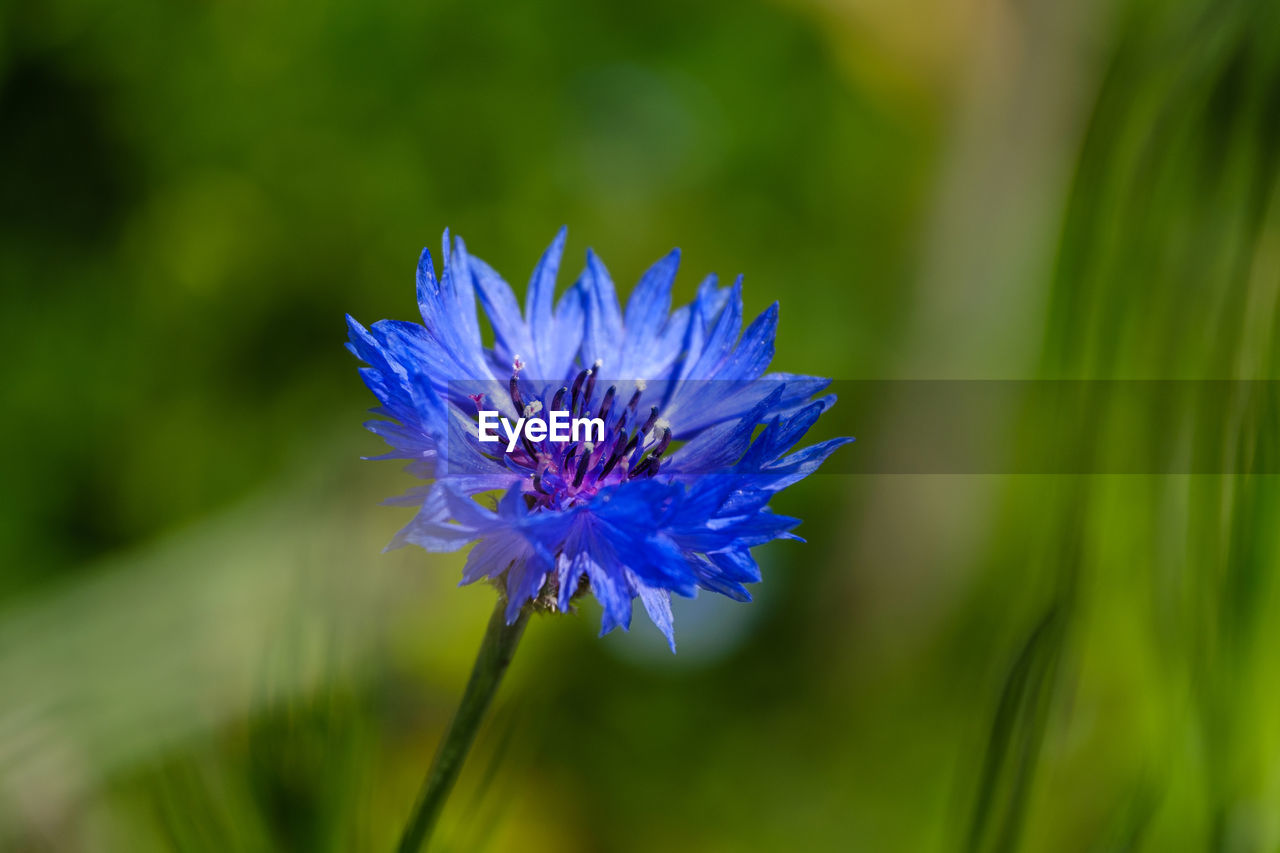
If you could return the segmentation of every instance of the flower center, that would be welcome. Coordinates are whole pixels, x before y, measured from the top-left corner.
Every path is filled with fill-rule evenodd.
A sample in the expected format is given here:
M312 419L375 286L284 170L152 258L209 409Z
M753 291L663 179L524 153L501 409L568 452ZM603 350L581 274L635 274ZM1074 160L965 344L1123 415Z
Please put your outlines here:
M524 365L517 356L508 385L511 401L517 412L528 417L544 412L567 412L569 418L596 418L603 422L603 440L590 441L585 436L565 441L548 438L536 442L522 432L520 447L505 456L508 464L527 474L526 498L532 507L564 509L596 494L603 487L633 479L653 477L659 472L663 456L673 439L669 422L660 417L659 407L651 404L646 411L641 404L647 386L643 380L609 385L598 395L601 362L579 372L570 385L561 386L546 405L530 393L527 385L522 386L520 372ZM633 391L625 404L618 392L618 384Z

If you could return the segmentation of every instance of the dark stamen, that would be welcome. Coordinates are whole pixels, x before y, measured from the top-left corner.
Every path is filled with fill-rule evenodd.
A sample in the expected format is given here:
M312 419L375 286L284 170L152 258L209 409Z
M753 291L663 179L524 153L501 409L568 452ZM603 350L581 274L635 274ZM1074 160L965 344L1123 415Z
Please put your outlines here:
M629 478L634 478L642 476L654 476L658 471L662 460L656 455L649 455L628 474Z
M509 381L509 388L510 396L518 417L523 416L525 406L518 386L518 375L513 375Z
M550 409L552 411L560 411L565 397L568 393L568 389L566 386L562 386L553 397Z
M652 453L654 458L661 456L669 445L672 439L672 431L668 428L664 428L662 435Z
M611 385L605 393L599 412L598 416L601 420L605 419L606 415L609 411L615 396L616 390L615 386Z
M647 419L631 437L627 443L624 452L628 454L632 452L640 441L646 436L657 420L658 416L658 406L653 406Z
M659 409L657 406L653 406L648 417L638 431L638 435L642 438L647 435L657 420Z
M589 371L583 395L582 406L584 414L589 406L591 401L596 382L596 370Z
M651 477L656 473L660 464L660 458L668 447L672 439L672 433L669 427L664 427L662 435L652 450L630 473L630 478L646 474Z
M604 479L613 469L622 458L624 454L621 450L616 450L610 457L599 475L598 479Z
M590 466L590 457L591 455L589 451L584 451L579 461L572 485L576 488L580 486Z
M572 384L572 388L570 410L571 413L576 413L577 409L577 401L584 382L590 373L590 369L585 369L579 373Z

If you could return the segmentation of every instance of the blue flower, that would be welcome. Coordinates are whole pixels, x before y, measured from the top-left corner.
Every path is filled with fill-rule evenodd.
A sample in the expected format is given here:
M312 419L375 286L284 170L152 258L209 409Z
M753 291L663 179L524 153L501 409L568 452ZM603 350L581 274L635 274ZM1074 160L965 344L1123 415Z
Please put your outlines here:
M439 276L425 248L416 275L422 323L382 320L367 330L348 315L349 349L368 365L359 372L380 403L367 427L393 448L384 458L407 458L410 472L433 483L396 500L420 507L389 548L411 543L433 551L450 551L475 543L467 558L462 584L488 578L505 585L509 623L531 600L546 609L569 610L573 598L590 590L603 607L602 633L629 625L636 598L675 650L669 594L693 597L700 587L747 602L747 585L761 579L751 548L791 534L799 520L771 513L767 503L776 492L814 472L836 448L853 439L838 438L790 452L835 397L817 396L829 379L769 372L778 313L776 302L742 331L741 279L722 289L713 275L702 283L692 304L671 311L671 291L680 258L677 249L647 270L622 311L611 279L600 259L588 251L585 270L557 302L554 292L566 234L562 228L533 272L523 312L510 286L446 232ZM489 410L509 421L558 411L603 422L593 441L520 438L512 447L480 441L479 412ZM492 329L493 345L486 346L477 314L477 296Z

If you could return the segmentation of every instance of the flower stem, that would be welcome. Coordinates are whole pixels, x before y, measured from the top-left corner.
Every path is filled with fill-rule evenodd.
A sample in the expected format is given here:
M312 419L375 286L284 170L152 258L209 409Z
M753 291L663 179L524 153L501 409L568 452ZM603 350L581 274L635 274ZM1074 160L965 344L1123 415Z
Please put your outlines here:
M398 848L399 853L418 853L428 841L445 802L457 778L487 709L513 656L528 620L529 610L524 609L513 623L508 625L505 618L506 601L500 598L491 617L460 704L439 746L420 792L411 818L404 830Z

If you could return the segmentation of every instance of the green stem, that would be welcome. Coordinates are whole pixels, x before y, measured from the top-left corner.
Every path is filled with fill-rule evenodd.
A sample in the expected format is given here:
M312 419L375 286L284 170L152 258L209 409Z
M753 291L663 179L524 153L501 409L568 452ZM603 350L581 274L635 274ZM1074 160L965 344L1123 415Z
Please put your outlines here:
M445 802L456 780L487 709L513 656L528 619L529 612L526 608L511 625L506 624L505 613L506 601L500 598L492 615L460 704L438 748L429 772L424 782L411 818L405 828L398 847L399 853L418 853L428 841Z

